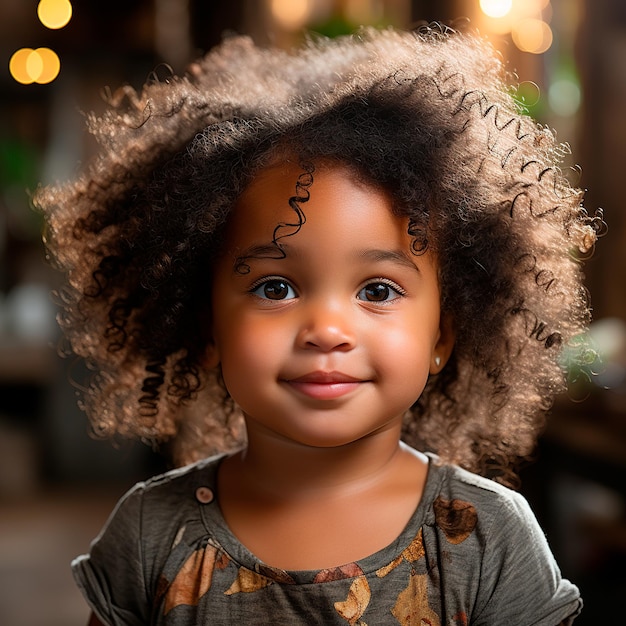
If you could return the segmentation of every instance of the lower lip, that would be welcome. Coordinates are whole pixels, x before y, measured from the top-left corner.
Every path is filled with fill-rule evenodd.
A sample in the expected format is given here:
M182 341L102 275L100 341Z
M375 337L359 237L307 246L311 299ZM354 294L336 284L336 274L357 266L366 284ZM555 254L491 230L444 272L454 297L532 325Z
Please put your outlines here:
M321 383L314 383L306 382L288 381L288 384L297 391L304 395L314 399L323 400L327 400L339 398L348 394L357 389L361 382Z

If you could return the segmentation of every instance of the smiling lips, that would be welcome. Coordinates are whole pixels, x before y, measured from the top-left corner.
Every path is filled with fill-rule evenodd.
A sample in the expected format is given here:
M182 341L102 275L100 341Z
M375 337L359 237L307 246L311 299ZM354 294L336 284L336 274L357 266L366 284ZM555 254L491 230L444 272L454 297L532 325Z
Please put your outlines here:
M347 394L354 390L365 381L355 378L339 372L313 372L297 378L284 380L285 382L297 391L304 395L314 399L327 400L338 398Z

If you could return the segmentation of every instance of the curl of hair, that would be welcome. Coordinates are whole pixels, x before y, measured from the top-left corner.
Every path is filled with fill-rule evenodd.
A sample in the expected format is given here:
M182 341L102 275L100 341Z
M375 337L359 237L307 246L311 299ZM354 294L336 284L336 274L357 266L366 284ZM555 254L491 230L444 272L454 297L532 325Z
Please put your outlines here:
M231 207L256 172L273 159L293 154L304 164L340 161L349 165L363 181L389 191L397 212L408 217L416 255L431 247L439 259L443 310L453 319L457 342L451 359L439 376L433 377L406 419L405 438L471 470L506 479L512 462L530 453L552 397L566 385L558 360L559 350L584 330L589 321L589 307L582 280L580 257L591 250L603 221L582 208L582 192L571 186L561 168L567 152L550 131L525 116L511 95L510 81L497 54L478 36L433 25L413 32L367 30L334 40L312 39L295 52L258 48L245 36L228 39L189 69L187 76L147 84L139 94L128 87L112 95L109 110L101 118L89 117L89 127L102 146L97 158L76 182L38 190L35 201L47 218L46 244L56 265L67 274L59 320L75 353L88 361L94 373L82 400L98 434L135 436L155 442L173 439L178 463L242 443L241 417L215 371L202 367L208 336L212 268Z

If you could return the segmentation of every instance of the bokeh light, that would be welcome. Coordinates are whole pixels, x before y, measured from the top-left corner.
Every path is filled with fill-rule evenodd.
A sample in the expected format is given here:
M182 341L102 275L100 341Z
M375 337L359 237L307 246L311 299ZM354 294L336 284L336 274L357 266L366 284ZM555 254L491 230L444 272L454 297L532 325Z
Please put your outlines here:
M72 16L72 6L69 0L40 0L37 10L38 17L43 25L50 29L58 29L62 28L68 24Z
M34 50L26 57L26 63L25 67L27 76L34 82L40 77L43 71L44 67L44 61L40 54Z
M484 14L493 18L500 18L506 16L511 11L513 4L513 0L480 0L480 7Z
M552 44L553 38L552 30L548 24L542 20L534 18L528 18L517 21L512 30L512 37L515 44L520 50L535 54L540 54L546 52Z
M539 104L541 97L541 91L538 85L532 81L524 81L518 85L513 95L518 103L526 113L533 115L533 111Z
M60 71L60 60L57 54L52 50L48 48L39 48L34 51L38 54L42 61L42 67L41 72L35 81L39 84L46 84L52 82L58 75Z
M270 6L273 17L281 26L287 30L296 30L304 26L310 17L314 7L314 0L271 0Z
M30 84L34 83L45 84L52 82L58 76L60 69L60 61L58 55L52 50L48 48L39 48L35 50L30 48L22 48L15 52L12 56L9 63L9 69L12 76L16 81L22 84Z
M569 117L576 114L581 104L581 90L579 84L574 80L570 78L561 78L550 85L548 92L548 101L551 109L558 115L564 117Z
M23 48L16 51L12 56L9 62L9 70L12 77L18 82L22 84L29 84L33 82L27 70L27 63L29 55L34 51L30 48Z
M547 51L551 47L553 36L549 25L553 12L550 0L479 0L482 22L481 26L484 31L496 35L511 35L517 48L525 52L540 54Z

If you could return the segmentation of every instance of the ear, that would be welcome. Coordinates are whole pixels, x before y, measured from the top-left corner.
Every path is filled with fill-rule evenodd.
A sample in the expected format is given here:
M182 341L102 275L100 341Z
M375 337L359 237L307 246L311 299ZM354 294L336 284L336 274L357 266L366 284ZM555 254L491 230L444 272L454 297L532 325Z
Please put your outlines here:
M440 373L449 359L453 349L456 337L452 316L443 312L440 321L439 336L432 353L431 357L429 373L433 375Z

